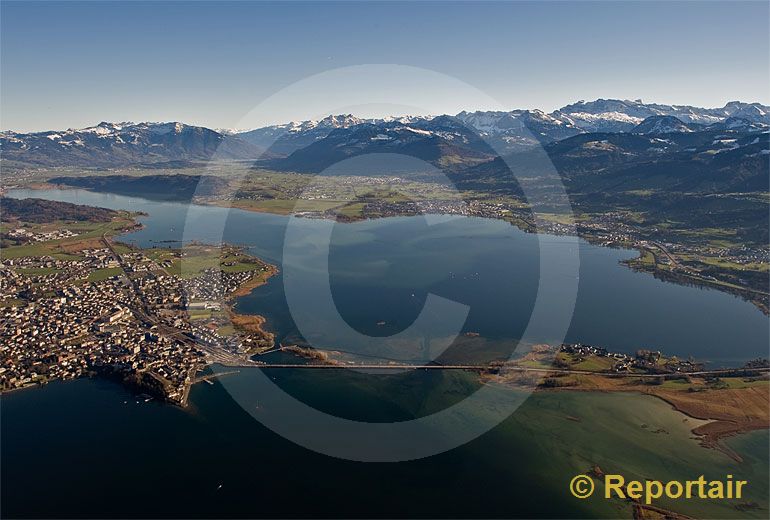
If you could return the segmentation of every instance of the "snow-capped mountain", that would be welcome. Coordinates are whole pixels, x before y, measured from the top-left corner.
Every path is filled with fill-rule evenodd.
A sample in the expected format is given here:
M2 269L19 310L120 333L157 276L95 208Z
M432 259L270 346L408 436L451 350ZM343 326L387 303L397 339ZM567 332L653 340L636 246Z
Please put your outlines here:
M728 132L747 131L763 131L768 129L768 125L739 117L728 117L727 119L709 126L708 129L720 130Z
M234 136L227 136L206 128L186 125L178 122L162 123L113 123L103 122L95 126L86 128L23 134L14 132L0 132L0 142L3 160L17 161L43 166L79 166L108 167L175 162L206 161L215 156L224 159L252 159L259 156L263 150Z
M273 165L282 169L304 172L317 172L351 157L377 153L389 153L411 156L444 168L451 168L485 161L495 157L495 152L476 131L453 116L440 116L430 119L421 118L407 119L398 118L388 121L381 120L333 130L324 138L294 152L286 158L275 161Z
M240 138L264 149L272 156L288 156L293 152L309 145L316 141L324 138L335 129L346 128L362 124L371 124L378 125L396 122L405 124L409 124L431 118L424 116L402 116L373 119L364 119L349 114L331 115L319 120L295 121L283 124L273 125L235 134Z
M325 137L333 130L339 128L346 128L372 121L358 118L352 115L331 115L319 120L296 121L278 125L273 125L236 134L238 137L261 148L268 150L275 155L289 155L294 151L309 145L316 141Z
M656 134L681 133L692 132L691 128L677 117L676 116L651 116L645 119L631 130L631 133L640 134Z
M755 103L730 102L721 108L704 108L682 105L646 104L639 100L598 99L590 102L581 101L563 107L551 114L564 116L573 121L575 125L589 132L604 131L618 132L628 131L648 117L657 116L673 116L688 124L692 123L706 125L720 122L729 117L740 117L757 123L770 124L770 107Z
M569 120L551 115L539 110L515 110L510 112L492 111L461 112L455 118L474 129L499 152L513 151L541 143L545 143L566 138L584 132Z
M116 167L135 165L187 164L211 159L264 160L279 164L276 159L293 157L282 166L294 164L306 169L315 169L328 161L320 159L320 151L324 149L334 158L360 154L365 150L407 151L435 162L466 164L479 160L479 155L508 154L590 133L631 133L660 134L709 130L724 132L755 132L765 130L770 123L770 107L756 103L731 102L720 108L703 108L676 105L646 104L641 101L600 99L592 102L580 101L549 113L538 110L527 110L462 112L454 116L405 116L366 120L352 115L331 115L322 119L287 123L238 133L222 132L180 123L101 123L93 127L33 133L1 132L0 137L2 160L37 166L71 166ZM318 157L319 165L309 164L310 157Z
M643 118L630 115L618 111L600 112L595 114L588 112L572 112L567 114L557 111L553 112L568 121L583 132L623 132L628 131L645 119Z
M647 117L666 114L655 106L645 104L638 100L634 101L611 99L599 99L591 102L580 101L563 107L554 112L573 119L580 127L587 131L626 131L640 123ZM617 127L604 126L613 124Z
M639 100L634 101L610 99L600 99L592 102L579 101L549 113L538 110L515 110L507 112L493 111L461 112L456 117L464 123L475 129L498 150L512 151L536 144L545 144L583 133L600 132L630 132L647 119L654 117L673 117L679 119L681 126L670 120L664 120L678 128L670 131L691 131L691 125L708 125L719 124L730 118L739 118L761 126L770 124L770 107L755 103L730 102L721 108L709 109L690 106L677 106L658 104L646 104ZM664 123L656 131L664 131Z
M750 104L734 101L727 104L723 109L726 114L727 115L733 118L740 118L754 122L758 122L766 124L770 124L770 107L755 103Z

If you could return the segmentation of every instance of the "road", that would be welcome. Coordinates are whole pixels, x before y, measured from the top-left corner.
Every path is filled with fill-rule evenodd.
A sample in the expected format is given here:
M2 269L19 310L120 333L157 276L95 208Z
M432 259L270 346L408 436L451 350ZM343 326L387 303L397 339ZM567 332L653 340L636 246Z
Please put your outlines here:
M210 382L215 379L229 375L236 374L241 371L235 370L234 371L218 372L197 377L192 380L193 384L201 382Z
M223 350L198 344L181 331L159 322L152 314L134 280L127 276L136 298L141 304L141 308L133 309L139 317L149 323L155 324L165 334L178 336L181 341L192 344L198 349L206 353L209 362L231 367L242 367L276 369L345 369L398 371L411 370L464 370L487 371L511 371L547 374L564 374L597 375L609 377L658 378L665 375L716 376L735 373L742 369L724 369L662 374L615 373L603 371L577 370L550 368L526 367L513 365L441 364L416 365L412 364L354 364L330 363L324 364L312 363L308 364L290 363L265 363L252 360L246 356L228 352ZM124 270L126 267L121 256L115 251L105 232L102 237L106 246ZM675 265L680 266L663 245L656 242L648 242L660 249ZM761 374L770 372L770 368L747 369L749 373ZM209 376L195 379L191 382L207 380ZM267 352L283 350L282 345Z
M498 366L494 365L465 364L445 365L434 364L430 365L398 364L325 364L313 363L309 364L289 363L252 363L243 366L270 369L348 369L371 370L450 370L507 371L528 372L548 374L567 374L596 375L612 377L657 378L668 375L707 376L717 376L744 371L748 373L758 374L770 373L770 368L745 369L741 368L731 369L706 370L690 372L678 372L654 374L620 373L601 371L577 370L550 368L527 367L511 365Z

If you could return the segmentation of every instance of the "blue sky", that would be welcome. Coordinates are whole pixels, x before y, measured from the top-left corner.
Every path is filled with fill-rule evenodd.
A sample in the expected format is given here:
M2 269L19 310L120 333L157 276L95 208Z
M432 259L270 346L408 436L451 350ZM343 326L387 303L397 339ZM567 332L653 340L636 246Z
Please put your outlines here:
M180 121L217 128L236 127L244 115L269 96L304 78L338 67L366 64L396 64L433 70L471 85L508 108L542 108L549 111L576 100L606 97L717 107L732 99L770 103L769 2L605 2L385 3L130 2L1 2L0 7L0 127L23 131L89 126L100 121ZM305 97L299 96L288 111L285 105L265 110L251 124L277 122L318 109ZM433 101L448 112L459 106L469 109L487 109L486 98L445 92ZM377 109L362 107L360 116L380 115ZM321 99L329 93L322 89L311 94Z

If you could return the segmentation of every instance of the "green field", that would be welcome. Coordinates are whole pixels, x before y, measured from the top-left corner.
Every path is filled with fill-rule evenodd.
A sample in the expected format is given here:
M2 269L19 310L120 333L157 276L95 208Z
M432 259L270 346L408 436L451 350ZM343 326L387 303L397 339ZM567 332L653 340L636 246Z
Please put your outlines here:
M129 245L118 242L114 242L113 245L113 249L116 253L121 255L129 253L133 251L131 247Z
M266 199L262 200L242 199L237 199L232 201L227 201L221 205L240 209L285 215L300 212L322 212L345 204L347 201L333 200L305 200L283 199Z
M81 249L90 248L99 248L104 247L102 240L103 235L112 236L118 234L123 230L132 226L134 222L133 215L123 211L121 217L109 222L96 223L90 222L60 222L29 226L31 230L66 229L78 233L78 236L62 239L8 247L4 247L1 254L3 258L13 258L50 256L64 260L74 260L82 258L78 253Z
M763 379L739 378L732 377L734 378L720 378L721 385L725 386L727 388L738 389L753 387L766 387L770 386L770 381Z
M52 274L57 273L62 271L56 268L42 268L18 268L16 272L29 276L39 276Z
M91 272L88 276L87 280L90 282L96 282L104 280L124 273L121 267L115 267L113 268L108 268L98 269Z
M207 309L202 309L198 310L192 310L188 311L190 320L209 320L212 316L212 311Z
M205 269L219 269L224 272L242 272L258 269L264 265L250 256L243 254L239 249L227 246L222 247L202 245L187 245L181 251L181 257L168 250L157 249L148 251L148 255L157 261L168 259L172 260L172 266L166 270L171 274L175 274L185 278L193 278L199 276Z
M218 334L225 337L230 336L232 336L236 331L235 327L231 325L227 325L220 327L217 331Z
M571 368L576 370L595 371L606 371L610 370L615 366L616 362L615 358L607 357L591 356L586 359L573 364Z

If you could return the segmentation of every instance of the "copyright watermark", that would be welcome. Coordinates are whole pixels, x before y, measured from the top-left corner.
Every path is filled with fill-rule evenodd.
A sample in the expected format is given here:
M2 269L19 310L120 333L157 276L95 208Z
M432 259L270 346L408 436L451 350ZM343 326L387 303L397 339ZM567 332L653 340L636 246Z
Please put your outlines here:
M747 480L737 480L730 474L719 480L708 480L703 474L692 480L674 480L664 481L648 479L643 481L637 480L627 480L623 475L613 474L605 474L599 479L603 484L604 489L603 498L608 499L614 498L635 500L650 505L655 500L663 498L672 499L693 499L708 500L741 499L748 484ZM593 496L596 489L594 478L588 475L582 474L574 477L569 484L570 494L579 499L585 499Z
M298 190L297 205L285 220L283 247L278 260L286 300L294 325L308 347L322 350L351 349L377 361L407 360L417 366L433 362L459 338L470 309L462 303L428 292L422 308L411 325L389 336L366 334L349 325L337 308L331 286L330 252L335 226L350 225L330 219L306 219L303 206L321 189L323 177L338 178L338 169L356 173L365 157L379 176L409 176L405 169L420 172L425 180L455 194L459 206L463 207L462 193L437 161L428 161L415 143L428 134L453 142L473 142L486 147L506 169L510 182L518 185L533 214L537 232L537 208L565 207L571 221L571 206L561 179L550 160L534 135L525 166L512 161L499 144L486 138L484 133L451 117L435 118L442 127L434 133L407 120L392 122L394 135L373 131L357 135L351 149L362 149L369 143L407 143L396 153L341 154L318 162L304 189ZM404 421L368 422L338 417L314 408L280 388L263 369L251 370L248 381L223 378L220 382L242 408L274 432L313 451L348 460L393 462L423 458L453 449L475 439L508 418L537 386L533 383L527 391L507 392L484 384L463 399L435 413ZM237 126L243 128L281 107L291 106L315 92L334 93L327 97L314 97L318 112L305 117L309 118L350 112L368 106L410 107L420 114L443 114L440 99L485 99L485 105L511 115L510 108L504 107L482 92L458 79L425 69L392 64L343 67L312 76L283 89L248 112ZM571 322L577 293L579 268L578 241L573 232L564 237L562 248L543 247L541 235L537 235L539 249L538 288L523 334L510 340L511 345L561 344ZM253 167L229 164L227 174L231 184L247 184ZM230 210L212 216L207 223L223 243ZM431 210L418 213L428 226L443 225L447 219ZM394 195L408 199L413 195L406 189ZM214 156L211 169L222 169ZM184 228L194 236L194 222ZM539 172L535 182L528 173L532 170ZM512 347L510 357L523 353ZM353 363L339 368L357 370ZM206 186L199 186L198 191L205 194Z
M583 499L590 497L594 493L595 487L594 481L590 476L584 475L576 475L571 481L569 487L571 492L576 498Z

